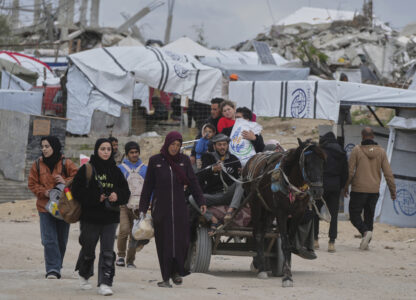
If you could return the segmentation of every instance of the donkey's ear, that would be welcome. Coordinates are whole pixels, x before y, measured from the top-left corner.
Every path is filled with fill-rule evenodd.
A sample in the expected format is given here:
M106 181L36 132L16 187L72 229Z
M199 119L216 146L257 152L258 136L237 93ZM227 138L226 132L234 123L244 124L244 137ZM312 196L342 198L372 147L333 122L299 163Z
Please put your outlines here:
M303 143L300 138L297 138L299 146L302 146L303 144Z

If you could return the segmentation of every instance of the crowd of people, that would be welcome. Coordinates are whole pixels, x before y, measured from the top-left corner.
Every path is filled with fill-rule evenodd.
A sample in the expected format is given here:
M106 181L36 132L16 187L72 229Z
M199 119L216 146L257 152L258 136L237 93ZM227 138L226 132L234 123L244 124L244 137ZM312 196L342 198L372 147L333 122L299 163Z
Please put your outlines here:
M260 130L251 129L257 118L247 107L236 108L233 102L217 98L211 101L211 115L202 126L195 145L190 156L181 153L182 137L179 132L169 132L159 153L151 157L147 167L140 158L140 145L133 141L126 143L123 154L119 151L117 138L98 138L89 162L78 169L75 164L61 153L61 144L58 138L51 136L41 138L41 157L34 162L30 172L28 186L37 198L36 204L40 219L41 242L44 248L46 279L60 279L70 225L56 218L45 209L49 194L56 184L72 183L71 192L81 206L79 243L81 247L75 268L78 272L81 289L92 289L89 279L94 273L95 248L100 240L100 251L98 265L98 292L102 295L111 295L116 266L136 268L135 262L136 252L141 250L148 240L135 240L132 233L134 219L141 219L150 211L153 219L154 233L162 281L158 282L159 287L172 287L171 282L179 286L189 271L185 266L190 240L189 227L189 209L186 200L203 215L211 225L209 233L214 234L221 223L230 219L233 213L240 205L244 192L242 184L233 180L240 177L245 160L232 153L232 142L246 142L253 153L265 151L285 151L275 140L266 146ZM351 183L351 196L349 208L351 222L358 230L362 237L360 248L366 250L372 238L374 213L382 171L387 181L392 200L396 199L394 179L385 152L375 141L371 128L365 127L362 132L362 142L354 148L349 159L331 131L320 137L319 143L327 156L324 172L324 198L331 217L328 251L335 252L335 240L337 236L337 218L341 193L347 194ZM225 205L227 209L224 219L220 220L209 211L210 206ZM310 231L315 240L315 250L318 246L319 219L317 215L311 222ZM316 206L320 209L325 203L319 201ZM113 248L117 237L117 254ZM316 258L313 253L305 258ZM238 118L245 122L237 122Z

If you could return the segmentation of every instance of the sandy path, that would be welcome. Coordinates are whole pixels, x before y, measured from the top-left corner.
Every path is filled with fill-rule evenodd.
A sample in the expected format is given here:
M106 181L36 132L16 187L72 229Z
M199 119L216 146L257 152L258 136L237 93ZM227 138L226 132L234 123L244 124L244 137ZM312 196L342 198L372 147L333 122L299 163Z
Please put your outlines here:
M286 299L416 299L416 229L401 229L383 224L376 224L370 251L358 251L359 239L354 238L355 230L349 222L341 221L339 225L339 237L337 241L337 252L333 254L326 252L326 239L327 225L321 222L321 249L317 250L318 260L309 261L294 257L293 264L294 288L281 288L281 278L258 279L249 270L250 259L245 257L213 256L209 274L193 274L185 278L184 285L170 289L162 289L155 286L160 277L154 243L149 244L137 256L136 261L137 269L116 268L113 299L229 299L269 299L273 298ZM77 239L79 234L78 224L72 225L61 280L49 281L44 279L43 249L40 243L39 223L33 200L0 204L0 299L100 299L95 290L81 291L78 287L78 282L73 270L79 248ZM92 282L97 281L94 275Z

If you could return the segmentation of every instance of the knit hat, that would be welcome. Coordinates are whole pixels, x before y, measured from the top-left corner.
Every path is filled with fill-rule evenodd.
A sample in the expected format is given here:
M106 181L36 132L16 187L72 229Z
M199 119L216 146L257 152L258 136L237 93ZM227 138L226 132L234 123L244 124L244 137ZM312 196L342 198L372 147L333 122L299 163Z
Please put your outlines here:
M126 156L128 154L130 150L134 149L138 150L138 151L140 155L140 148L139 144L133 141L132 141L125 143L125 152Z

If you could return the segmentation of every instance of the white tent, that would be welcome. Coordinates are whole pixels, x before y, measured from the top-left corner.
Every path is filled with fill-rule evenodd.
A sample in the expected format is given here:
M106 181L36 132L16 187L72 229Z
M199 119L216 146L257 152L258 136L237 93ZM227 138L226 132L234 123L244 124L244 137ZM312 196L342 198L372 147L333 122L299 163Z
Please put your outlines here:
M141 83L167 92L176 93L190 98L199 102L208 103L213 98L221 96L222 75L220 71L202 64L192 56L179 54L157 48L147 47L113 47L109 48L99 48L70 55L69 59L74 65L69 68L67 85L68 93L67 116L68 120L67 129L70 133L85 134L89 132L92 113L96 108L119 118L121 106L131 106L136 84Z
M216 52L214 51L209 49L197 43L191 39L187 37L182 37L162 47L162 49L169 51L171 51L177 53L186 54L194 56L212 56Z
M8 90L0 90L0 109L5 110L21 112L23 113L37 115L41 115L42 109L42 101L43 93L35 91Z
M205 64L211 65L215 64L222 65L220 64L237 65L259 65L260 61L257 52L251 51L245 51L223 50L215 50L212 54L205 57L200 58L200 61ZM272 53L273 58L278 66L288 63L288 61L277 53Z

